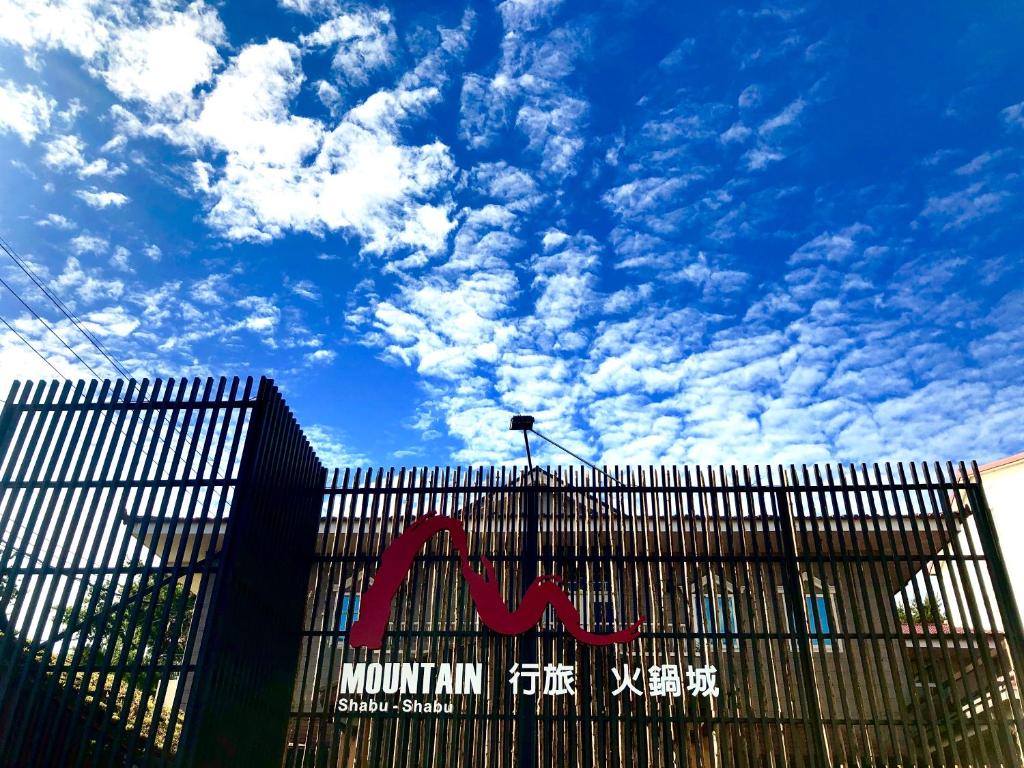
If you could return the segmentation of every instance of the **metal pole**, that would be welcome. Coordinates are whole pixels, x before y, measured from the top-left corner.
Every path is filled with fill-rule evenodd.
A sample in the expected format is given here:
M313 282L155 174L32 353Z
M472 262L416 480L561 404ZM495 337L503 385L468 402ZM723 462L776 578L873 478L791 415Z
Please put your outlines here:
M522 590L524 595L538 575L539 531L538 486L534 485L532 471L525 476L524 488L525 516L524 543L521 562ZM535 768L537 763L537 703L540 693L539 687L536 695L531 698L522 695L517 705L518 717L518 755L520 768ZM521 668L526 668L525 664L538 664L538 633L535 627L522 635L519 661Z

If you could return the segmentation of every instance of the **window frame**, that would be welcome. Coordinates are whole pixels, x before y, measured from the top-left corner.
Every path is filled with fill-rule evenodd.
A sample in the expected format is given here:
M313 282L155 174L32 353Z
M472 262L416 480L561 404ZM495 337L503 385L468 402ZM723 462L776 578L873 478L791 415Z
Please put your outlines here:
M835 598L836 588L833 584L825 582L817 576L812 576L813 582L813 591L808 588L808 573L804 571L801 575L801 592L804 602L804 610L807 621L806 629L812 650L830 652L842 649L842 641L835 637L836 629L836 603ZM820 600L824 601L826 623L828 630L820 632L821 638L817 637L818 632L812 631L811 626L810 600ZM784 616L789 614L784 587L780 584L776 588L784 610Z
M349 626L359 619L361 608L361 594L350 592L344 592L338 596L339 602L339 613L336 628L338 635L343 637L347 635ZM351 617L351 621L346 621Z
M740 644L736 594L733 584L727 579L711 579L703 578L699 585L694 585L690 592L690 616L694 630L698 633L711 632L725 632L734 635L730 640L727 636L715 639L695 636L694 640L699 648L702 642L717 643L724 649L728 649L731 644L732 650L738 650ZM710 630L704 626L709 616L712 620ZM704 619L701 618L701 612L698 608L698 599L703 607ZM724 618L718 619L723 614L729 617L727 623ZM721 625L731 625L723 629L717 628ZM715 611L710 610L713 599ZM728 610L723 610L727 604Z

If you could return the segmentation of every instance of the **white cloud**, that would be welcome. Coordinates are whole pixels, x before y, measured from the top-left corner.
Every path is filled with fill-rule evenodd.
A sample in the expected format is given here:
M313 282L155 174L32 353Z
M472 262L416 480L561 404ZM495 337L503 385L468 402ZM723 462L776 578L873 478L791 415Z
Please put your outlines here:
M564 177L576 172L576 158L584 147L584 130L589 104L565 84L574 70L576 60L585 49L586 31L580 28L560 27L540 36L532 34L560 3L541 0L514 0L499 5L506 33L502 45L502 59L496 73L488 79L478 74L468 74L464 77L460 103L460 136L472 149L490 146L507 128L514 115L514 125L527 137L529 148L541 156L541 169L547 174Z
M200 1L191 4L182 11L174 12L157 7L143 24L118 31L101 62L96 67L110 89L123 98L142 101L151 107L180 114L191 101L191 97L196 86L208 82L221 60L216 46L226 43L225 30L215 10Z
M937 195L929 197L923 210L922 215L940 222L944 230L959 228L999 210L1007 196L1007 192L988 189L985 181L977 181L969 186L946 195Z
M93 335L99 338L122 338L132 335L141 325L139 319L131 315L119 304L87 312L83 318L83 326Z
M300 280L290 285L290 290L296 295L304 299L315 301L320 299L320 294L315 283L309 280Z
M86 0L12 0L0 6L0 39L20 47L30 56L40 49L65 49L85 60L88 69L103 79L112 91L123 98L141 101L151 108L181 115L189 103L195 87L209 80L220 59L216 47L226 42L225 31L215 10L199 0L180 10L172 10L160 2L137 7L124 0L97 2Z
M801 245L790 257L788 263L792 265L815 263L821 261L839 263L848 262L852 256L858 252L857 242L859 238L872 233L871 227L858 223L847 227L837 232L826 232Z
M262 334L271 334L278 326L281 314L280 309L271 298L259 296L248 296L234 303L239 307L249 312L240 325L247 330Z
M541 201L537 182L530 174L503 161L491 163L481 163L472 169L473 182L476 187L511 210L524 211L537 205Z
M229 280L229 276L225 274L214 273L201 280L194 282L190 290L190 294L193 299L200 303L213 306L223 304L226 297L231 295L232 291Z
M15 379L24 382L33 380L43 382L54 380L59 375L87 379L93 375L83 366L39 323L24 317L11 323L33 348L29 348L19 335L0 325L0 358L5 362L0 368L0 396L6 398Z
M365 467L370 463L366 456L349 448L344 441L344 437L333 428L329 426L318 424L304 426L303 431L321 461L328 469L354 467Z
M127 195L114 191L103 191L92 189L94 190L78 190L74 193L88 205L93 208L100 209L111 207L121 207L130 201Z
M12 380L49 382L62 375L72 379L91 379L95 377L94 371L102 375L114 374L109 362L69 320L50 317L47 327L35 319L25 315L8 319L35 351L27 346L19 336L0 325L0 375L0 398L7 395ZM65 284L63 297L71 306L76 308L84 328L91 334L103 340L105 347L126 362L124 351L133 345L141 325L140 320L118 303L108 304L86 311L77 308L77 303L82 297ZM150 365L154 363L153 356L140 350L129 363L129 369L135 376L145 376ZM81 280L84 274L74 266L72 280ZM70 345L74 354L65 347L61 339ZM87 292L95 286L86 286Z
M796 123L801 114L806 106L806 102L802 98L798 98L785 107L780 113L766 120L759 126L758 130L759 134L765 135Z
M246 46L217 79L213 89L203 102L202 108L196 119L185 124L186 136L205 143L229 153L229 161L236 160L239 166L257 166L286 167L298 164L318 146L322 131L316 120L290 115L287 107L304 80L298 60L299 51L295 46L274 38L266 43Z
M60 214L51 213L46 215L43 219L37 220L36 225L44 227L53 227L59 230L68 230L76 228L76 224Z
M512 110L511 103L518 91L518 83L502 72L491 80L474 73L464 75L460 99L460 137L473 148L489 147L506 127L509 122Z
M1001 116L1007 125L1020 128L1024 126L1024 100L1005 108L1001 112Z
M994 160L1004 153L998 152L984 152L954 170L955 175L967 176L976 174L987 166Z
M513 326L500 318L517 291L515 277L509 270L476 272L452 281L434 278L402 291L392 302L379 302L374 309L374 325L389 338L384 350L391 356L407 364L416 364L418 370L425 375L453 378L468 372L479 362L493 362L513 334Z
M747 139L752 132L751 129L740 122L736 122L725 131L720 134L720 140L724 143L729 143L734 141L741 142Z
M106 158L99 158L90 162L86 160L84 153L85 145L81 138L72 134L64 134L55 137L46 143L46 148L43 161L49 168L61 171L75 171L80 179L84 179L97 176L108 177L120 176L126 170L123 164L112 168Z
M744 154L744 159L749 170L761 170L773 163L784 159L785 155L776 149L765 146L760 146L750 150Z
M56 104L55 100L44 94L34 86L20 88L11 81L0 82L0 134L11 133L16 135L26 144L31 143L39 133L48 130ZM3 28L3 12L0 10L0 29Z
M125 290L125 283L119 279L106 279L100 269L85 269L77 258L71 257L67 261L63 270L52 283L58 292L73 291L83 302L92 303L102 300L111 300L120 298ZM72 249L79 255L87 253L104 253L110 245L102 239L83 236L72 240Z
M131 254L129 250L122 246L116 246L110 258L110 263L113 267L122 271L131 272L130 259Z
M72 251L78 255L82 255L87 253L98 254L105 253L109 248L109 242L101 237L83 234L75 237L70 240L70 244Z
M759 85L753 84L744 89L740 94L737 100L738 106L743 109L747 109L756 107L760 105L763 99L763 90Z
M336 352L324 349L319 349L304 356L307 363L314 364L323 364L325 365L333 362L336 357Z
M594 291L599 249L595 241L588 237L579 237L566 240L546 238L549 244L544 253L534 257L531 264L534 273L533 288L540 288L533 315L527 320L529 331L541 337L550 337L552 346L572 349L582 346L582 337L574 327L579 318L592 312L597 298Z
M650 177L636 179L611 189L603 195L603 200L617 216L627 219L634 218L653 213L657 214L676 199L677 194L692 181L693 177Z
M126 3L114 0L108 3L52 0L8 0L0 5L0 40L19 46L29 53L37 48L52 49L63 48L85 59L93 58L109 43L115 19L127 11Z
M341 92L336 86L324 80L321 80L316 83L318 99L333 113L340 107L343 99Z
M449 149L438 140L410 146L402 138L406 124L423 116L439 100L449 64L463 53L473 16L465 13L461 28L437 30L438 43L390 89L373 94L330 125L292 112L303 81L299 47L276 39L244 46L221 73L219 47L227 44L225 31L215 9L199 0L177 10L163 4L135 7L118 0L109 4L71 2L9 3L0 12L0 37L32 54L38 50L63 48L83 58L89 71L101 78L117 96L143 104L142 116L116 103L111 110L119 135L163 138L195 152L193 187L209 201L207 221L229 239L267 241L289 232L349 231L361 237L364 251L386 255L402 249L424 257L442 250L454 225L452 203L446 191L456 172ZM337 70L349 83L364 82L368 72L390 64L396 39L389 11L355 6L342 13L331 3L293 2L288 7L305 13L333 11L335 16L301 39L307 47L333 46ZM67 134L52 141L46 161L55 169L75 171L80 177L111 176L125 171L102 158L89 162L80 138ZM25 104L5 126L29 141L47 126L53 103L35 91L8 91L4 95ZM121 206L128 200L124 194L91 189L76 194L93 207ZM207 92L196 94L197 86L213 81ZM123 147L123 142L104 146L108 152Z
M212 201L207 220L231 239L269 240L289 230L314 232L352 230L362 238L364 251L385 254L404 248L434 253L443 247L454 224L449 218L451 202L436 198L439 188L453 177L455 167L447 147L438 141L419 146L403 145L400 139L400 124L421 114L441 97L436 82L424 82L424 77L443 77L442 59L461 53L461 44L442 30L442 45L404 76L394 90L379 91L349 111L331 131L317 121L291 114L289 106L303 80L296 47L278 40L245 47L216 82L196 119L181 126L180 139L225 152L223 169L202 161L196 165L196 184Z
M338 0L278 0L278 4L284 9L305 15L310 16L326 15L338 12L340 6Z
M562 0L504 0L497 6L506 30L524 31L534 28L540 21L549 19L555 10L562 4Z
M392 51L397 41L389 11L382 9L357 8L326 21L314 32L300 37L300 43L307 47L334 47L335 51L332 64L335 70L344 81L351 84L365 84L370 74L389 65L392 60Z
M516 125L521 128L528 138L530 148L541 153L543 171L557 175L566 175L575 171L575 158L584 147L583 124L588 108L586 102L576 98L568 97L560 99L524 105L517 114Z

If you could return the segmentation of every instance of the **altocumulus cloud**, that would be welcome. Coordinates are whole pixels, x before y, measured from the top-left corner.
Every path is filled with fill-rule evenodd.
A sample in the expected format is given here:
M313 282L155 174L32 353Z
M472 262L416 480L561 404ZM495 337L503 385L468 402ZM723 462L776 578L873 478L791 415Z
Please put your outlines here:
M0 43L22 53L27 66L0 82L0 136L22 153L14 167L53 196L26 209L22 219L52 241L53 254L30 254L31 261L139 375L204 373L231 363L271 370L300 401L326 402L342 384L360 383L360 396L402 403L360 430L313 416L309 435L329 464L360 464L370 456L447 455L466 462L507 462L520 457L520 443L500 428L510 411L529 410L569 448L601 462L733 462L995 455L1019 450L1014 425L1024 420L1024 303L1020 292L1021 96L993 71L988 79L1001 98L979 100L970 135L957 128L950 103L974 92L941 94L923 86L916 101L886 91L900 115L878 115L858 95L900 85L866 78L850 28L821 8L756 14L733 8L662 18L657 8L597 8L564 0L505 0L495 5L468 3L435 19L416 7L282 0L257 33L232 4L12 1L0 6ZM76 57L104 99L58 92L45 62L53 54ZM88 372L39 325L22 316L14 326L69 376ZM120 226L145 203L170 213L187 238ZM0 337L5 362L39 366L6 330ZM84 360L102 365L88 346L74 343Z

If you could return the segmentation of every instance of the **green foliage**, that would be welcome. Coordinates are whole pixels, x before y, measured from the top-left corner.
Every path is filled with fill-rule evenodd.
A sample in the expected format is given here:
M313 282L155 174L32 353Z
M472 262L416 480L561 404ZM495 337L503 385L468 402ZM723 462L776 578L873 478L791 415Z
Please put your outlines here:
M919 602L915 600L908 600L906 604L897 606L897 616L902 623L924 625L937 625L945 622L947 618L941 600L937 597L933 599L927 596Z
M116 581L108 577L101 584L87 586L77 616L70 607L63 612L62 626L72 629L74 640L105 659L109 658L112 666L122 664L131 667L138 664L144 669L152 665L163 665L169 660L173 666L183 661L189 626L194 612L195 597L181 582L161 584L156 576L151 576L143 585L141 577L137 576L129 582ZM169 615L166 621L162 621L165 612Z

